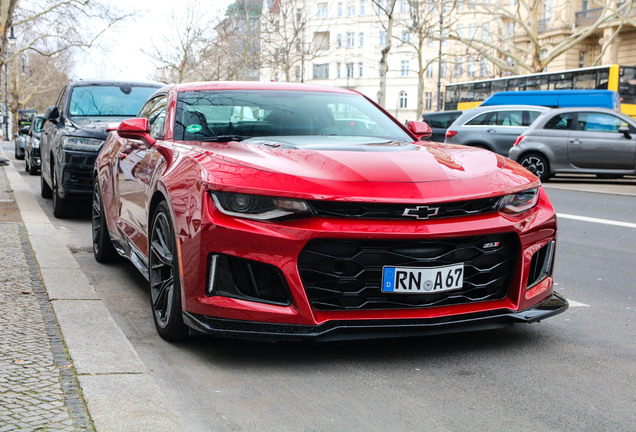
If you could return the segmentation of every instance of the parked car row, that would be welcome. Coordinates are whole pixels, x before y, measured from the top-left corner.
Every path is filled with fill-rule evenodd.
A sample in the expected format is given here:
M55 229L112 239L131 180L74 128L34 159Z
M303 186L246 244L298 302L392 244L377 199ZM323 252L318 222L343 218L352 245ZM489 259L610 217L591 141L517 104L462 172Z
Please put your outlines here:
M496 106L481 106L470 110L449 112L451 116L457 115L456 120L446 127L444 142L488 149L518 162L544 181L559 173L595 174L601 178L619 178L625 175L636 175L636 120L613 109L603 108L584 108L576 107L552 109L534 105L500 105ZM450 118L445 112L424 114L422 119L432 124L443 125L435 122L437 118Z

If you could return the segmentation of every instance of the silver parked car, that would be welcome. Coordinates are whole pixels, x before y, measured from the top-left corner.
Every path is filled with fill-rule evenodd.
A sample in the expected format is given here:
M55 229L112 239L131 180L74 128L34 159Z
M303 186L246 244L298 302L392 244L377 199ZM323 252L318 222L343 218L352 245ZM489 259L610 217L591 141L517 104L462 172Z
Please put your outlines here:
M539 118L528 130L518 138L508 156L533 172L544 181L557 173L591 173L603 178L618 178L623 176L636 174L636 122L633 118L609 109L599 108L563 108L553 110Z
M467 110L450 126L446 132L445 143L468 145L487 149L506 156L518 136L524 132L541 114L551 109L539 106L519 105L507 105L505 106L497 106L479 107Z

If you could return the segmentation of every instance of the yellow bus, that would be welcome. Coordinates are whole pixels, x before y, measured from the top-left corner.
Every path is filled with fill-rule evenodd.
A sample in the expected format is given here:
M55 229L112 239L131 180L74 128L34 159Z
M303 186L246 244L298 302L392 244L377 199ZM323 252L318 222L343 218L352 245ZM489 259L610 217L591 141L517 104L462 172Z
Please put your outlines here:
M617 91L621 98L621 112L636 118L636 66L608 65L604 66L584 68L555 72L550 72L458 83L446 84L444 110L464 110L478 106L492 94L502 91L550 90L559 89L563 90L594 89L604 89Z

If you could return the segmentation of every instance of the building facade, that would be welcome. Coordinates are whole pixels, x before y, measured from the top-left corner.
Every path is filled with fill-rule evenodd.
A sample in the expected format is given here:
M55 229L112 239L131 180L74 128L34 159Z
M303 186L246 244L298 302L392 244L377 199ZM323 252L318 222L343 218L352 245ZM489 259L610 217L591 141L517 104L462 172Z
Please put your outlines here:
M537 0L535 8L530 12L522 9L516 0L380 0L265 0L261 26L263 34L261 52L264 60L260 72L261 80L306 82L352 88L377 101L380 89L380 59L390 40L392 45L387 58L386 93L384 108L401 121L418 119L418 100L423 112L438 111L438 97L443 102L444 86L449 83L542 71L554 71L612 63L636 65L636 7L630 2L611 0Z

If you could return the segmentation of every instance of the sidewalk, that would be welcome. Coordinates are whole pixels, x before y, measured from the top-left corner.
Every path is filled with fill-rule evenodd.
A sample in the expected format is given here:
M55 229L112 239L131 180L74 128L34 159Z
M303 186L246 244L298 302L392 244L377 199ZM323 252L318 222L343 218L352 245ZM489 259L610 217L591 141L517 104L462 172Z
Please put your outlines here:
M0 395L0 431L94 431L101 432L140 431L184 431L180 420L150 376L131 345L114 321L65 245L58 240L53 227L12 163L0 166ZM0 158L8 158L0 148Z

